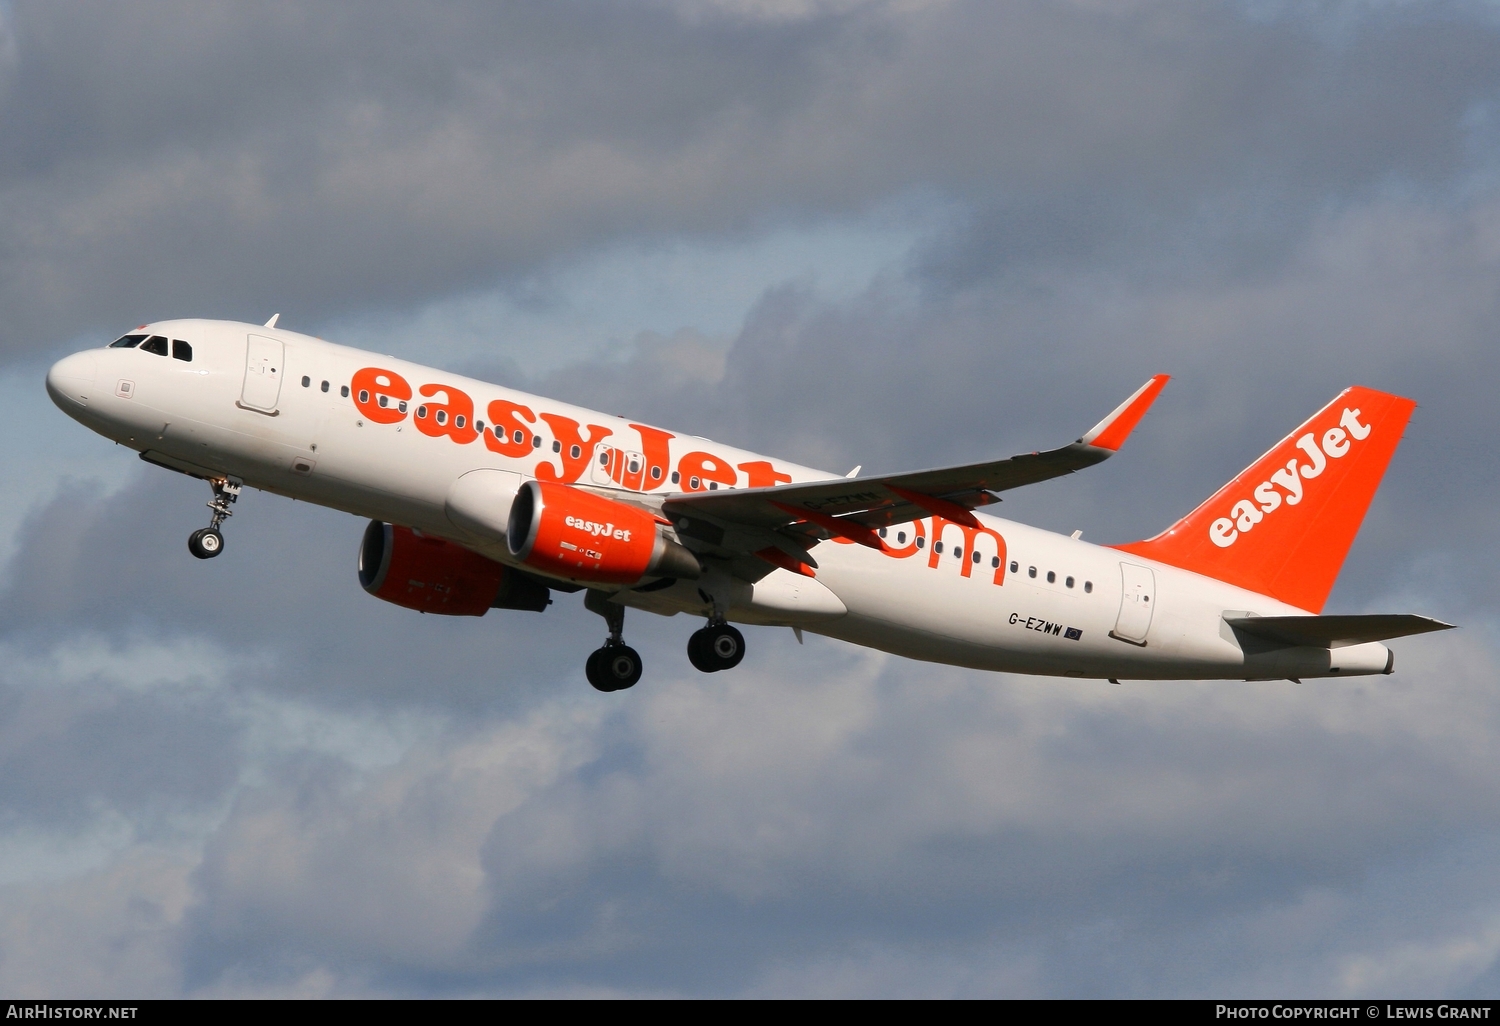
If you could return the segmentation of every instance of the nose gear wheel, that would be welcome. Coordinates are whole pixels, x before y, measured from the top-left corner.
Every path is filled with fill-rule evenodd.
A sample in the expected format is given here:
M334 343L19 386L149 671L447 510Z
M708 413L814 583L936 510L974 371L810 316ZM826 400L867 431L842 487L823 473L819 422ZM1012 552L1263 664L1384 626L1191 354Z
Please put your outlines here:
M191 534L188 543L190 553L197 558L206 559L215 557L223 550L224 542L221 532L214 527L198 529Z
M220 528L224 520L233 515L229 505L237 501L242 487L239 482L224 477L209 480L213 491L213 499L207 505L213 513L210 526L193 532L189 537L188 546L191 554L200 559L214 558L224 550L224 539Z

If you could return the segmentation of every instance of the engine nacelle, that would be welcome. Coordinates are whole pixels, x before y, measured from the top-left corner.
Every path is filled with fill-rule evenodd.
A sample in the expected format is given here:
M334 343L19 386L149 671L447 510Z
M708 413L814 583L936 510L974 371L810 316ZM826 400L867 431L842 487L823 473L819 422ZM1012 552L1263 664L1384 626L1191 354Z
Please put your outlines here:
M366 529L359 554L358 570L361 586L377 598L426 613L483 616L491 607L543 611L550 602L549 589L530 577L451 542L422 534L412 529L371 521Z
M699 561L689 550L667 534L663 524L648 511L561 484L529 480L521 487L512 503L506 541L512 555L526 565L545 572L580 581L633 585L647 577L696 579L702 573Z

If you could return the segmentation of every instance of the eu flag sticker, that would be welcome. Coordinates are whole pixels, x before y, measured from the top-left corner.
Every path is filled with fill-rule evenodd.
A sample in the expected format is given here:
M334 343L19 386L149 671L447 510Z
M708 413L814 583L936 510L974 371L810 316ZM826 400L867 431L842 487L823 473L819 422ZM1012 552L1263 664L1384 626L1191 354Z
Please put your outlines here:
M1082 632L1080 629L1072 627L1068 627L1065 631L1064 637L1068 640L1081 640Z

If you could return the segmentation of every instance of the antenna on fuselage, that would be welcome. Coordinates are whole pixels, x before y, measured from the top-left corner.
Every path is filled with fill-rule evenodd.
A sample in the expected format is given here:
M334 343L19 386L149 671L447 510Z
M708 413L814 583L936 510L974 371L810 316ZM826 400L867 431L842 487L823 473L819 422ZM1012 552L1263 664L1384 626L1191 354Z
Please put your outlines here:
M276 327L279 316L279 312L271 316L271 318L263 326L267 328L272 328Z

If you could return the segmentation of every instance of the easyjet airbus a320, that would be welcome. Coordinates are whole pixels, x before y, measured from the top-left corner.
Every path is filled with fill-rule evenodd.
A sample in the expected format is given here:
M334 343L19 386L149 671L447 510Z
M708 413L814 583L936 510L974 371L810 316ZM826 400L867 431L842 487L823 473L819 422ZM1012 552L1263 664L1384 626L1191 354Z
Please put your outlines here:
M480 617L491 609L543 611L557 592L585 591L585 605L605 618L609 639L587 659L587 678L601 692L630 688L641 676L641 659L622 637L625 607L706 620L687 642L688 660L705 673L732 668L744 657L744 638L731 622L794 627L916 659L998 671L1110 679L1292 679L1392 672L1393 655L1381 641L1450 626L1410 614L1319 615L1415 403L1364 387L1348 388L1179 522L1150 540L1103 547L979 513L1002 491L1078 471L1115 453L1168 381L1156 375L1072 445L989 462L884 476L844 477L280 329L266 325L180 319L143 326L106 347L65 357L46 376L51 399L70 416L159 466L201 478L212 486L212 522L189 538L192 555L208 559L223 551L222 524L244 485L370 517L358 554L358 578L371 595L421 612Z

